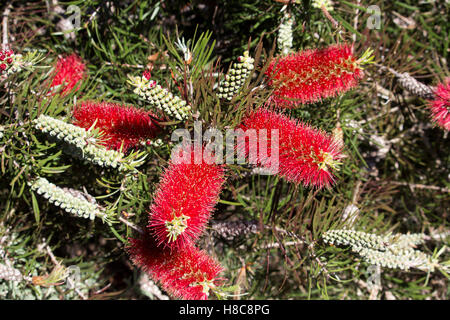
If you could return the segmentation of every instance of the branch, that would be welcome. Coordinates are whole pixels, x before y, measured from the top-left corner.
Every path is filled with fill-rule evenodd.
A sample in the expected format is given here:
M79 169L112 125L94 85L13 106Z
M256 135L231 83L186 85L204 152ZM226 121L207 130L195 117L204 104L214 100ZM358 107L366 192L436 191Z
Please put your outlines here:
M5 50L7 49L8 43L8 19L9 15L11 12L12 5L10 3L5 10L3 14L2 25L2 49Z
M123 217L119 217L119 220L128 226L136 231L141 234L144 234L144 232L141 228L130 222L124 218Z
M386 183L388 183L396 185L405 186L411 187L410 188L413 192L415 188L419 189L423 189L434 190L445 193L450 193L450 188L449 188L434 186L419 184L415 184L406 182L396 181L390 181Z

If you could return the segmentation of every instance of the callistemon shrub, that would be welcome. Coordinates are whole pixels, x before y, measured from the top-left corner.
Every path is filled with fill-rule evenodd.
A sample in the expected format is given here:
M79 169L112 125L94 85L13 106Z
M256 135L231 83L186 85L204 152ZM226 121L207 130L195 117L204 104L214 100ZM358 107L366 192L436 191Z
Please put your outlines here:
M446 130L450 130L450 78L446 78L445 83L441 83L437 85L434 91L434 99L429 101L428 102L429 108L431 112L433 121L442 128Z
M358 82L363 76L363 71L360 64L366 63L364 59L358 59L353 55L351 46L345 44L343 45L334 45L324 49L307 50L275 58L271 62L266 72L266 76L269 78L268 85L274 89L273 95L270 101L279 106L292 108L301 103L313 103L325 98L332 97L349 90L357 86Z
M167 292L173 297L188 300L207 300L210 292L218 286L220 280L218 276L223 269L219 264L204 251L197 248L189 242L182 250L173 251L168 248L159 248L153 238L147 235L140 239L130 239L130 243L128 249L131 259L135 265L139 267L145 272Z
M139 146L141 142L145 142L156 137L161 129L157 124L155 115L148 111L138 109L132 106L128 106L107 102L97 102L87 101L77 105L73 111L73 123L78 126L88 129L93 126L99 129L105 133L104 138L106 147L118 150L122 149L123 153L131 148Z
M86 75L86 67L82 60L79 56L75 54L71 54L71 55L59 58L55 66L55 68L51 77L51 82L50 86L53 95L60 92L62 96L67 94L76 86L75 90L79 89L80 82Z
M209 164L204 161L202 156L203 148L182 147L182 152L187 152L188 156L186 161L175 161L171 159L169 165L163 174L151 208L149 219L149 227L152 234L156 237L158 245L173 248L183 248L187 243L195 241L202 233L211 215L218 200L224 181L224 170L223 166L215 163Z
M330 135L321 130L267 109L262 108L244 117L239 127L246 134L253 130L259 133L258 144L253 144L247 139L238 140L237 149L243 151L248 159L255 156L257 165L264 168L270 169L278 166L278 175L290 182L307 186L328 187L334 182L334 172L339 164L342 157L341 151L342 145ZM261 139L261 130L266 130L267 141ZM271 154L278 146L278 159ZM262 142L267 146L267 150L261 151ZM273 164L278 160L278 165Z

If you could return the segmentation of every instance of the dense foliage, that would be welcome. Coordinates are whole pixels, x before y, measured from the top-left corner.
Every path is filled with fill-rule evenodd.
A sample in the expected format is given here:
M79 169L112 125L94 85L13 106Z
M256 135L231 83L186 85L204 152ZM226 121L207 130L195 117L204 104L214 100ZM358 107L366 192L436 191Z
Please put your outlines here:
M165 299L169 298L284 299L448 299L450 174L448 59L449 47L449 1L320 1L300 0L234 1L101 1L11 1L2 2L2 40L0 89L0 299ZM175 143L171 138L175 129L200 130L221 129L280 128L281 175L264 175L264 159L258 159L259 168L247 162L218 166L175 166L168 160ZM206 268L207 279L197 274L196 268ZM147 238L149 232L157 232L157 241ZM171 251L186 243L185 251ZM181 271L189 273L189 277L180 278ZM198 224L189 230L189 220ZM166 219L175 212L173 223Z

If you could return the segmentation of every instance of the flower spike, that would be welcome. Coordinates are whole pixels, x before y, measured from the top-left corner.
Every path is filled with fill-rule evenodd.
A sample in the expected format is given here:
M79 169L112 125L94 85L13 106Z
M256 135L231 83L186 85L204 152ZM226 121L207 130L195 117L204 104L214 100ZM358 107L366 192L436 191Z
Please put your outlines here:
M109 150L103 146L103 133L95 129L88 130L45 115L41 115L33 121L35 128L48 136L50 140L58 142L62 146L62 150L73 157L90 162L102 167L111 167L123 171L130 170L141 164L143 159L137 159L138 154L132 154L125 156L121 151Z
M67 95L76 85L75 92L79 89L80 85L80 81L86 76L86 66L78 55L74 54L65 57L59 58L56 64L55 69L53 73L52 80L50 87L55 95L58 91L57 88L61 88L60 91L62 96Z
M128 83L135 87L134 92L150 103L151 106L163 111L169 118L182 121L187 119L191 112L191 106L185 101L178 97L159 85L155 80L150 80L151 76L150 72L146 70L141 77L129 77Z
M218 276L223 269L217 262L207 255L205 251L197 249L192 243L187 244L182 250L172 251L170 249L158 247L154 239L149 235L144 235L142 239L130 239L130 244L128 248L131 259L135 265L143 269L154 281L159 283L165 291L174 297L187 300L207 300L211 290L215 291L219 283Z
M294 16L286 12L285 11L284 17L283 15L282 21L279 27L277 42L279 50L280 51L282 55L286 55L292 51L293 39L293 32L292 28L295 21Z
M104 221L110 221L106 213L102 211L95 201L93 197L76 190L67 188L61 188L50 182L44 178L40 177L31 183L31 189L44 197L51 203L67 212L83 218L88 218L94 220L96 216L100 218Z
M73 123L78 126L88 129L92 126L99 129L105 133L105 147L119 151L121 148L124 153L131 148L139 146L143 142L156 137L160 130L160 128L154 119L157 118L151 112L138 109L132 106L125 106L113 103L105 102L95 102L90 101L82 103L75 107L73 114L74 119Z
M301 103L313 103L325 98L332 97L347 91L355 87L363 76L363 70L361 66L372 61L371 51L367 50L359 60L353 55L351 46L347 45L335 45L321 50L307 50L273 60L265 74L270 78L268 83L274 90L271 101L278 105L283 107L292 108Z
M207 164L202 159L202 163L197 164L192 161L189 163L180 163L170 162L161 179L159 187L154 199L149 219L149 226L151 233L155 235L158 245L167 246L171 248L181 248L185 246L187 242L193 242L201 235L214 209L214 206L218 200L221 189L224 182L224 168L220 165L214 164ZM191 161L195 156L195 151L193 151Z
M242 121L239 128L246 132L249 130L267 130L267 153L262 153L259 149L258 145L254 146L250 143L244 142L238 143L238 150L243 150L246 156L256 155L257 159L257 165L267 169L273 168L273 161L278 161L278 174L289 182L293 182L297 184L301 183L306 186L310 185L318 187L328 187L333 183L334 179L333 174L336 170L342 157L341 150L342 145L331 136L320 130L313 128L308 125L289 118L285 116L266 109L261 109L247 115ZM278 145L279 159L272 160L268 157ZM271 130L278 130L278 136L272 139ZM263 142L259 140L259 145Z
M217 96L226 100L231 101L233 96L237 94L244 84L246 80L251 74L251 72L254 68L254 59L249 56L249 52L245 51L243 55L238 57L237 62L233 63L233 64L229 71L225 76L225 80L221 81L218 87L218 92Z
M450 131L450 78L446 78L445 83L441 83L437 85L434 91L434 99L428 101L428 105L430 110L433 121L444 130Z

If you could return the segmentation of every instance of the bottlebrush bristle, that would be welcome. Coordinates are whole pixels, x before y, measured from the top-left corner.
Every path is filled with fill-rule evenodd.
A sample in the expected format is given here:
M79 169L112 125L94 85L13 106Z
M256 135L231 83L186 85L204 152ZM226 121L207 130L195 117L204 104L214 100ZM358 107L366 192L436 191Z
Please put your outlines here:
M450 132L450 78L446 78L445 83L438 84L434 91L434 99L428 101L429 109L430 109L433 121L442 128Z
M218 200L224 180L224 169L222 165L212 164L206 164L203 159L200 164L196 164L193 160L188 163L175 163L171 161L163 174L156 194L151 209L149 220L149 227L151 231L156 237L158 244L174 248L184 247L186 243L195 241L202 233L214 209L215 204ZM194 150L191 154L191 161L195 156Z
M268 83L274 90L271 100L278 106L292 108L301 102L302 104L316 102L322 99L335 96L348 90L354 87L358 84L358 80L363 77L363 72L358 61L352 53L352 47L348 45L334 45L321 50L307 50L282 57L276 58L271 62L265 74L270 78Z
M318 129L313 128L308 125L289 118L285 116L266 109L261 109L251 113L245 117L239 127L245 132L250 129L255 129L258 131L262 129L267 129L267 156L272 154L272 148L277 142L271 138L271 130L278 130L278 146L279 150L278 165L278 174L289 182L293 182L297 184L301 183L306 186L309 185L320 187L329 187L334 181L333 172L337 167L342 156L341 151L341 144L336 141L333 137ZM253 153L257 156L257 164L268 169L274 165L268 157L262 156L260 150L254 150L255 147L248 143L238 143L238 150L244 150L247 157ZM257 149L261 142L260 140L256 148Z
M130 239L130 243L127 249L134 264L139 267L151 277L155 282L159 282L164 290L174 297L189 300L204 300L208 299L209 291L217 286L219 281L218 276L223 269L219 264L204 251L197 248L191 243L187 244L182 250L172 251L170 249L158 247L154 239L147 235L140 239Z
M54 89L53 94L60 92L62 96L68 94L86 75L86 67L82 60L79 56L75 54L70 55L65 57L59 58L56 64L55 69L53 73L52 81L49 88ZM56 90L56 86L61 86L61 89ZM74 90L78 90L80 85L79 86Z
M76 106L73 112L74 122L75 125L88 129L95 123L95 127L100 129L105 133L106 147L119 150L123 143L123 153L129 149L137 146L143 141L154 138L159 133L160 128L152 118L156 117L151 112L138 109L132 106L126 106L108 102L99 102L86 101Z

